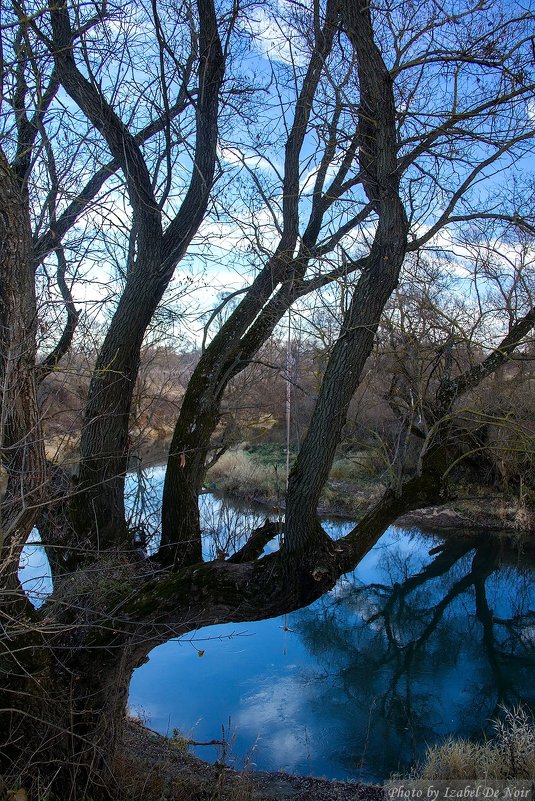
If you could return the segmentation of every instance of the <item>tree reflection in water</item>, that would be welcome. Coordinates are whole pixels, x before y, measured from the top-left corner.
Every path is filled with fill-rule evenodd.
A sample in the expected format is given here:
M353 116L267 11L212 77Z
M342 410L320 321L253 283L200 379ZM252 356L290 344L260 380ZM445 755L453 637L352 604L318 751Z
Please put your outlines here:
M534 669L535 614L529 569L520 569L514 552L498 537L470 534L451 536L445 543L431 550L426 561L395 548L387 550L381 560L381 583L363 584L358 580L358 571L340 585L336 599L324 599L298 615L292 624L331 680L320 701L326 717L355 715L344 760L348 768L373 766L385 775L422 757L426 744L432 745L446 735L477 737L491 718L499 714L501 705L523 703L533 707L535 700L530 673Z

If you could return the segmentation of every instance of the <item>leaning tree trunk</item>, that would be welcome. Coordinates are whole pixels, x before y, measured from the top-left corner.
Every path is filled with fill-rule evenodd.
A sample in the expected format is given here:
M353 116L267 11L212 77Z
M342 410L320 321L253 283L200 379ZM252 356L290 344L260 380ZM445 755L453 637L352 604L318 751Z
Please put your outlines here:
M376 332L386 303L397 285L407 246L408 221L400 195L397 158L396 114L392 79L374 39L369 4L364 0L349 0L341 5L342 25L352 44L357 58L361 100L358 125L359 159L363 177L363 187L378 216L377 228L367 264L356 286L337 341L329 360L309 428L289 478L286 507L285 546L289 553L301 553L309 547L311 539L316 537L320 542L326 538L316 515L321 492L327 479L342 432L350 402L360 382L360 377L366 360L371 353Z
M78 68L74 55L74 36L67 7L58 6L51 9L55 65L63 87L105 139L112 155L121 167L127 186L136 234L137 255L99 355L91 383L81 438L81 455L79 492L72 502L73 520L77 529L92 535L98 546L125 542L124 481L128 458L128 426L134 387L139 367L143 337L177 265L183 257L205 214L214 178L218 129L219 93L224 74L225 56L221 43L213 0L197 0L199 32L198 37L199 55L195 153L190 183L180 209L163 234L161 208L155 196L153 183L144 156L137 140L96 85L88 80Z

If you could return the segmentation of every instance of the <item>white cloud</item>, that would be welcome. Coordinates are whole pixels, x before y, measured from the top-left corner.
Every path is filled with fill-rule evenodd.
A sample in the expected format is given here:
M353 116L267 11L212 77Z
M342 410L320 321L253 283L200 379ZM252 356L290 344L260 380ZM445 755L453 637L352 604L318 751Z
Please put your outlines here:
M272 163L267 157L256 153L247 154L244 150L237 146L232 146L228 145L221 148L219 152L219 156L220 160L234 166L243 166L252 171L261 171L278 177L277 166Z
M255 41L257 52L270 60L294 66L303 66L307 64L309 59L309 53L305 43L295 30L284 24L284 8L287 4L280 1L276 3L277 15L270 13L269 9L264 6L255 8L253 16L249 20L250 28L255 37Z

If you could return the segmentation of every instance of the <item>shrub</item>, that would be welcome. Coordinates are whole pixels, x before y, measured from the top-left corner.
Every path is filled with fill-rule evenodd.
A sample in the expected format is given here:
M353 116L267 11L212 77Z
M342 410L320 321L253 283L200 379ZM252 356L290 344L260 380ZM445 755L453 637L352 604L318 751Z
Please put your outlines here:
M504 715L502 719L494 721L495 736L481 744L461 739L450 738L445 743L428 749L423 767L415 772L417 778L438 780L443 779L535 779L535 726L533 720L525 709L521 706L511 709L504 709Z

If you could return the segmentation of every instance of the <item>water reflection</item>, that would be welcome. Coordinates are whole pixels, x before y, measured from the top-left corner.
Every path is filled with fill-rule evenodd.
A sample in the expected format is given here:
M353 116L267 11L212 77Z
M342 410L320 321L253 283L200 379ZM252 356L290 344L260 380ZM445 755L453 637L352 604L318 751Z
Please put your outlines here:
M199 497L199 508L203 538L203 559L208 560L222 558L224 554L231 554L245 543L253 529L261 525L266 517L265 507L251 505L211 493L206 492ZM138 534L138 542L149 554L157 551L160 540L161 509L165 467L161 465L149 468L140 468L127 474L125 486L125 505L130 528Z
M135 673L131 689L131 706L142 709L153 727L168 734L175 726L199 740L220 739L223 729L233 737L233 752L239 761L248 758L259 767L378 782L395 770L404 770L432 744L447 734L476 737L502 704L524 703L534 708L535 598L532 567L494 537L463 534L442 539L391 527L353 573L341 580L333 591L308 608L281 620L268 620L246 626L217 626L153 650L149 663ZM204 558L211 559L240 547L252 529L261 524L266 513L209 494L201 497ZM142 528L148 550L156 546L163 470L159 468L144 473L142 483L130 474L128 502L133 521ZM38 606L51 590L50 568L37 534L25 548L19 574L31 599ZM353 524L330 520L325 526L333 536L341 536Z
M52 591L52 574L45 549L41 544L41 538L37 530L33 529L28 538L21 555L18 574L22 589L36 608L40 607Z
M368 719L351 725L356 750L343 761L351 771L361 764L386 775L397 768L396 753L402 769L421 756L426 744L435 742L447 733L476 737L490 715L497 715L499 704L535 701L529 673L535 667L533 644L535 614L529 607L530 586L528 573L512 565L500 564L501 543L486 537L460 537L449 540L433 560L416 568L420 558L401 559L396 549L385 553L381 561L381 581L362 585L357 573L344 583L335 601L325 599L303 612L294 624L312 656L331 673L332 685L317 701L330 714L339 714L339 695L354 710L372 709Z
M288 617L289 632L282 631L282 621L264 621L246 628L250 636L203 643L206 656L199 660L195 648L170 643L153 652L150 662L136 673L132 686L131 703L146 707L154 727L164 732L175 726L202 740L219 737L230 717L236 757L250 757L260 769L284 769L339 778L348 776L377 781L397 770L405 770L431 744L448 734L476 736L503 702L535 704L533 685L535 618L531 570L523 566L493 538L462 535L448 539L445 545L420 533L391 528L353 574L340 581L335 590L307 609ZM199 633L206 637L236 634L236 627L220 626ZM180 692L174 690L179 676Z

